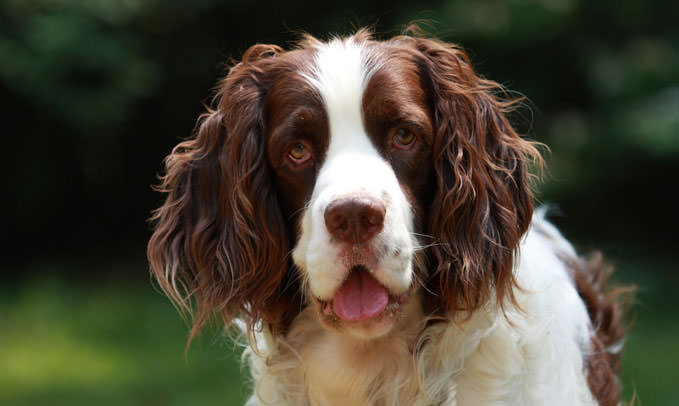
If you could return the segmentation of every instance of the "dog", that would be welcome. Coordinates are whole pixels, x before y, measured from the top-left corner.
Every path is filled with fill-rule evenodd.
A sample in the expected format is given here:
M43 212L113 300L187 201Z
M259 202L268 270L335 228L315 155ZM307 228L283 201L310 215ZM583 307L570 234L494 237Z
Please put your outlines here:
M249 342L245 354L255 385L247 405L617 405L621 399L618 374L622 335L620 306L605 293L605 269L598 260L586 262L534 204L532 171L542 164L537 143L519 137L506 116L515 105L501 86L478 75L461 47L419 35L405 35L378 42L364 29L353 35L322 41L306 35L291 51L263 43L250 47L222 81L212 104L199 119L195 136L177 145L166 159L160 188L167 200L154 214L155 229L147 248L153 276L177 308L193 317L192 339L215 314L226 324L240 328Z

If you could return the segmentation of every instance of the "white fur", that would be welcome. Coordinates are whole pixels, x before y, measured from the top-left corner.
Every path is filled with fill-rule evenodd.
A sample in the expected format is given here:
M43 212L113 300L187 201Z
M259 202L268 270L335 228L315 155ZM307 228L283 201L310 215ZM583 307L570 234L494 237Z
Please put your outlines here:
M451 319L427 325L417 292L404 306L403 315L388 334L371 340L357 338L328 329L322 325L318 311L311 303L296 318L285 336L275 336L261 327L244 355L249 361L256 389L247 405L424 405L439 404L463 406L542 405L565 406L596 404L587 386L584 365L590 338L589 318L562 258L575 256L574 248L540 215L536 215L520 246L516 259L515 273L519 288L514 292L519 308L507 304L505 313L492 301L471 315L457 314ZM318 46L315 71L306 78L322 96L329 118L330 144L309 204L303 215L300 238L293 252L293 258L313 295L324 300L332 298L348 272L347 266L357 261L331 240L323 219L325 208L334 199L355 194L363 194L381 200L387 208L384 228L373 240L380 254L373 272L378 280L393 291L403 291L411 285L415 241L412 235L413 223L411 209L390 166L382 159L365 132L361 115L363 90L373 68L365 49L349 39Z
M324 162L319 172L310 202L302 217L300 237L293 252L293 258L299 269L303 270L310 290L315 297L325 300L332 298L353 265L365 265L365 261L377 261L368 267L375 277L395 294L404 293L411 286L414 241L412 235L413 221L410 207L391 168L374 147L364 129L361 109L364 87L373 69L365 50L351 39L343 40L337 39L317 49L314 72L306 78L322 97L329 120L330 132L330 141ZM337 199L357 195L366 196L382 202L386 208L383 230L369 243L371 251L377 258L365 258L363 246L360 254L347 250L346 245L335 243L325 226L324 213L329 204Z
M573 249L554 227L536 215L531 228L521 244L516 272L518 283L524 289L514 292L521 310L509 306L504 315L496 304L490 303L467 320L466 314L458 314L455 319L432 325L417 336L424 323L417 299L410 301L407 318L388 336L371 343L339 335L322 328L313 308L309 307L295 320L287 337L274 338L264 330L258 332L259 351L246 350L257 388L247 405L271 404L282 405L317 404L386 405L552 405L556 406L596 405L587 385L584 367L590 335L589 319L584 305L578 296L568 270L559 256L575 253Z

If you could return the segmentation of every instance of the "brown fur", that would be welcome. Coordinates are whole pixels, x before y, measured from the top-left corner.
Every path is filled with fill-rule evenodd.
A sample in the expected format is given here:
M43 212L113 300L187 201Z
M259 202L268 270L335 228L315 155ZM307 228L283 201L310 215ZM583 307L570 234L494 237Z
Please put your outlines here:
M152 270L161 287L181 310L193 313L193 337L214 312L220 314L227 323L240 313L245 313L251 327L259 320L281 333L299 312L302 301L299 285L288 254L296 230L295 218L304 190L288 193L278 190L271 180L286 181L267 161L267 139L278 116L285 117L290 113L268 111L265 106L286 105L310 98L306 94L283 103L272 100L287 97L301 86L282 81L291 71L304 69L304 56L317 40L307 36L300 44L300 49L286 52L274 45L254 45L223 81L214 102L215 108L202 115L196 138L178 144L166 161L167 170L159 189L167 194L166 203L153 214L157 226L147 248ZM434 304L430 307L444 313L475 309L487 300L493 287L499 303L510 297L514 283L511 269L514 252L529 223L534 205L528 179L527 162L541 159L533 143L522 139L511 127L505 115L514 103L498 98L502 86L476 75L466 54L456 46L430 39L403 36L384 43L373 41L365 30L355 38L370 47L383 46L408 58L418 71L420 85L428 96L424 102L433 122L432 160L433 181L434 199L423 206L422 227L436 240L426 255L434 272L426 276ZM191 295L197 308L191 308Z
M266 93L262 67L269 57L282 52L277 46L257 45L250 48L222 83L213 103L217 106L201 116L196 137L176 146L166 160L167 170L159 189L167 194L166 202L152 216L157 226L147 248L152 271L161 288L177 305L181 311L192 313L194 322L191 339L214 313L219 314L228 324L237 314L247 314L250 321L262 320L274 330L282 329L299 311L300 299L288 253L291 247L289 230L281 214L270 171L267 165L262 131L264 116L262 97ZM195 300L195 310L190 301Z
M195 137L177 145L168 158L159 190L167 194L164 204L154 212L155 229L147 250L154 278L180 310L193 316L192 338L215 313L228 323L241 314L251 330L260 321L275 334L284 334L304 305L303 288L289 255L297 232L298 214L307 201L318 167L310 168L301 176L291 176L276 166L278 150L275 131L286 126L301 127L300 121L283 122L296 114L312 125L308 131L318 135L328 131L326 117L317 111L320 102L304 92L304 84L293 83L291 72L304 70L316 40L307 36L296 50L286 52L274 45L254 45L221 83L211 109L201 116ZM417 179L405 188L415 200L419 229L435 240L425 251L428 272L419 270L423 279L426 311L446 315L461 311L472 312L493 298L499 305L514 301L513 290L517 288L512 271L515 251L532 218L533 202L528 167L531 161L542 164L535 143L522 139L512 128L506 116L517 101L505 99L501 85L477 76L467 55L459 47L436 40L403 36L384 42L374 42L366 31L355 38L370 47L384 47L387 53L406 58L418 73L404 82L422 89L425 97L416 97L412 105L426 112L431 141L420 173L428 179ZM602 293L607 273L595 262L588 264L574 264L574 279L596 329L587 369L590 388L602 405L614 405L621 398L618 381L619 355L605 351L622 338L621 315L613 297ZM328 142L314 140L320 165ZM270 106L286 106L281 111ZM399 77L383 79L398 82Z
M429 260L438 280L430 284L430 288L441 297L441 309L446 313L460 310L473 311L488 300L493 287L499 304L503 305L507 299L513 301L512 291L515 286L512 270L515 251L530 222L533 211L533 197L530 187L528 165L529 161L542 162L534 143L523 139L514 131L505 115L516 101L499 98L504 89L498 83L476 76L467 55L457 46L430 39L417 38L410 40L412 46L423 58L418 62L424 75L423 85L429 94L435 120L434 165L437 176L437 192L429 213L429 234L437 237L443 243L432 248Z
M631 292L630 288L612 290L606 286L612 269L603 262L601 254L597 253L589 260L569 261L569 265L573 271L573 277L579 294L585 303L594 329L591 344L591 352L587 360L587 376L590 389L601 406L610 406L619 405L621 398L621 389L618 377L620 369L620 353L625 330L623 326L623 311L621 305L621 296ZM610 350L615 347L615 351Z

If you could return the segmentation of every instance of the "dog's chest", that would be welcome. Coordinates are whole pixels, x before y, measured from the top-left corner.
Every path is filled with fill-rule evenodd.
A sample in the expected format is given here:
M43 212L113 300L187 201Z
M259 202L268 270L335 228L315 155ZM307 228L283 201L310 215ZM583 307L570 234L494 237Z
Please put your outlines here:
M285 373L289 386L302 389L301 398L312 404L361 404L379 405L402 404L417 404L416 398L420 397L416 366L417 362L413 352L416 337L407 334L395 335L382 339L363 342L323 330L320 326L314 327L311 319L299 318L287 338L285 346L279 348L281 358L288 358L289 365L295 365Z

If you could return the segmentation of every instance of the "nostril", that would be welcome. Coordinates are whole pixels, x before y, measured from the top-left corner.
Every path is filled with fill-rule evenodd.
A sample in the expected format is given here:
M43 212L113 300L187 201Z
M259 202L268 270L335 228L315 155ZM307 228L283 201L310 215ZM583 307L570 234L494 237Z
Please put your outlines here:
M383 204L378 200L368 197L361 196L338 199L330 203L326 209L325 214L325 221L328 232L335 237L346 242L359 243L369 240L383 228L384 219L386 210Z
M377 207L371 205L370 207L366 207L365 212L362 217L363 223L367 226L381 226L384 221L384 211L383 206Z
M326 225L329 230L333 230L337 232L346 232L348 226L348 222L345 216L340 213L334 211L325 217Z

